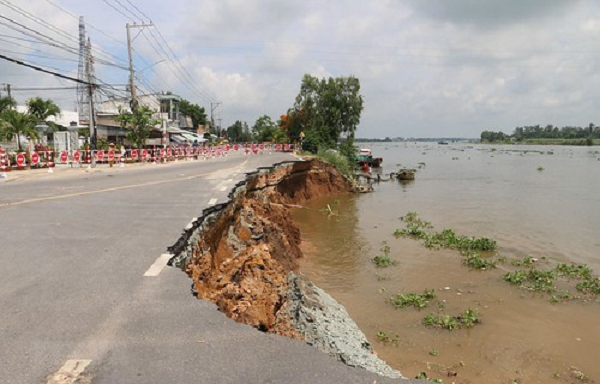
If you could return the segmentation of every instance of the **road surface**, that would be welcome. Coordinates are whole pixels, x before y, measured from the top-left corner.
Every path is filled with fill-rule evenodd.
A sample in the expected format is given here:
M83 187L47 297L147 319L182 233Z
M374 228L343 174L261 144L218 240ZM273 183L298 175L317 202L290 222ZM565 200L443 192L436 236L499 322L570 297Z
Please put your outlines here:
M396 382L340 363L306 344L275 335L264 334L248 326L236 323L220 313L212 303L196 299L190 293L191 280L181 271L164 266L164 253L176 240L185 226L209 205L226 201L229 190L251 170L293 157L286 154L235 156L204 161L103 169L93 173L57 171L53 174L9 174L9 179L0 183L0 384L11 384L102 383L362 383L367 384Z

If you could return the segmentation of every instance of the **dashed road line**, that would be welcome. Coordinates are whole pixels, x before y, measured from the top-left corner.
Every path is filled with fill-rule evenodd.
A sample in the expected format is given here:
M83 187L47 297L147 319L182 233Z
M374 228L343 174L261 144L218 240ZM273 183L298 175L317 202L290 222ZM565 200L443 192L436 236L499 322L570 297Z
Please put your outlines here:
M55 373L48 378L47 384L72 384L80 382L81 376L85 369L91 362L93 360L67 360L63 366Z
M159 257L149 269L144 273L144 277L157 277L166 266L168 261L173 255L169 253L165 253L160 256Z

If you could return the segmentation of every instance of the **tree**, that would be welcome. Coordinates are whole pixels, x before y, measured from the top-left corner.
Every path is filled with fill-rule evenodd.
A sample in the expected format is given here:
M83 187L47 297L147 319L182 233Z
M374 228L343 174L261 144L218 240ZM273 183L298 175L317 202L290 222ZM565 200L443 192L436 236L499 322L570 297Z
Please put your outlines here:
M162 120L152 117L156 112L155 110L151 110L148 106L140 106L138 105L133 108L132 112L125 110L120 110L119 115L114 119L120 123L121 127L129 130L126 134L126 138L131 142L132 146L142 149L146 142L153 127L160 124Z
M40 97L36 97L31 99L27 100L28 113L36 118L38 122L44 122L51 116L58 116L61 112L60 108L50 99L43 99Z
M247 123L238 120L232 125L228 127L225 131L228 141L233 142L251 142L253 138L252 134L251 134L249 129Z
M179 105L180 113L191 117L193 126L196 128L200 125L205 125L207 121L207 116L205 112L205 108L200 106L196 104L191 103L186 100L182 100Z
M255 123L252 128L252 131L256 138L260 142L269 142L273 141L278 129L276 125L269 116L263 115L257 119Z
M6 111L7 111L16 107L16 101L11 97L6 96L8 97L0 97L0 115Z
M298 139L299 131L305 133L306 137L304 141L307 145L328 148L333 148L343 135L352 140L358 126L363 108L363 98L360 94L360 83L357 77L339 77L320 80L306 73L302 80L300 91L296 98L293 110L288 112L288 117L293 116L293 130L288 131L291 138Z
M35 128L36 122L36 118L32 115L20 113L15 110L10 109L3 112L0 118L0 140L12 140L16 135L19 152L22 150L20 139L21 135L37 138L37 131Z

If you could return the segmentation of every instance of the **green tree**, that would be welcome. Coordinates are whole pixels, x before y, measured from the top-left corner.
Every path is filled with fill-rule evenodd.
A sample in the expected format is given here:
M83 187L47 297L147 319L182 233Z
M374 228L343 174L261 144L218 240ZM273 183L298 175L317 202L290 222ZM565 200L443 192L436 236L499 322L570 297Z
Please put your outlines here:
M33 138L37 138L37 131L35 128L36 122L36 118L32 115L20 113L15 110L10 109L3 112L0 118L0 140L11 140L16 136L17 140L17 144L20 152L22 149L20 139L21 134Z
M200 106L196 104L191 103L186 100L182 100L179 105L180 113L191 117L194 128L196 128L200 125L205 125L207 121L207 116L205 112L205 108Z
M149 136L151 129L155 126L160 124L161 120L153 117L157 112L144 105L144 106L136 105L131 112L127 110L121 110L115 120L119 122L122 128L127 129L126 138L131 142L132 146L139 148L143 148Z
M0 97L0 115L6 111L7 111L16 107L16 101L11 97L5 96L7 97Z
M272 142L278 130L277 125L272 120L270 116L264 115L257 119L255 123L252 128L252 131L258 142Z
M36 118L38 122L44 122L51 116L58 116L61 112L60 108L50 99L43 99L40 97L36 97L31 99L27 100L28 113Z
M249 130L248 125L244 122L238 120L224 131L229 142L249 142L253 141L253 137Z
M293 116L293 129L288 130L291 138L298 139L299 131L306 134L303 145L307 149L316 145L320 147L334 148L342 136L353 139L358 126L363 108L363 98L360 94L360 81L354 76L320 79L307 74L302 79L300 91L295 100L294 108L288 116Z

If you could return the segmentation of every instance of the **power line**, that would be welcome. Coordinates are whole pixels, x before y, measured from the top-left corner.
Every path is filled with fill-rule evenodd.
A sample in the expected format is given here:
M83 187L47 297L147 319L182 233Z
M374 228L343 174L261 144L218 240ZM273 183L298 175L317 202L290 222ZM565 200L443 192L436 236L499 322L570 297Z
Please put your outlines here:
M4 55L0 54L0 58L13 63L33 69L37 71L47 73L63 79L74 81L78 83L89 85L96 85L91 83L68 76L61 74L57 72L50 71L40 67L35 66L13 58L8 57Z

